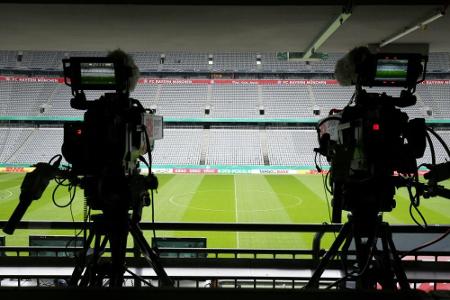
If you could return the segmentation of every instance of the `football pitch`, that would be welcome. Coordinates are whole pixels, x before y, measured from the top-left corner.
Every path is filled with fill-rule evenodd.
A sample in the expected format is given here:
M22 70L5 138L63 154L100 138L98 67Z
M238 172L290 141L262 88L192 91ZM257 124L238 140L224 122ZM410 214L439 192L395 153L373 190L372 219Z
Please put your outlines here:
M327 198L324 193L322 175L252 175L248 174L226 175L158 174L159 188L155 196L155 222L197 222L214 223L218 222L241 223L278 223L289 224L330 222ZM158 237L206 237L208 248L254 248L277 249L311 249L313 234L285 233L220 232L156 231ZM26 213L24 220L72 221L83 221L83 190L78 189L72 208L57 208L52 201L52 195L55 185L52 181L41 199L33 202ZM7 220L17 204L20 191L20 186L25 174L9 173L0 173L0 220ZM429 224L450 224L450 200L438 197L431 199L422 199L420 209ZM392 212L384 214L384 220L392 224L413 224L409 211L409 198L406 190L400 189L396 193L397 206ZM28 235L74 235L73 230L17 230L13 236L6 236L6 245L11 246L28 245ZM69 193L62 186L55 194L56 203L63 204L69 202ZM151 208L145 208L142 222L151 222ZM330 233L323 238L325 246L335 239ZM153 235L146 231L145 235L149 240ZM450 189L450 181L442 183ZM6 235L1 232L0 236Z

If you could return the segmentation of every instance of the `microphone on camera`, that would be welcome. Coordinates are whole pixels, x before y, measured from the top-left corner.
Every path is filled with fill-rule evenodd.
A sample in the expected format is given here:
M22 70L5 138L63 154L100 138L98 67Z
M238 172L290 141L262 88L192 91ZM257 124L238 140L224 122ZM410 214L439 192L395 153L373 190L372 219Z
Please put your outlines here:
M338 60L335 67L335 77L338 82L341 86L349 86L357 84L359 75L366 66L368 59L372 54L367 47L356 47L345 55L345 56Z

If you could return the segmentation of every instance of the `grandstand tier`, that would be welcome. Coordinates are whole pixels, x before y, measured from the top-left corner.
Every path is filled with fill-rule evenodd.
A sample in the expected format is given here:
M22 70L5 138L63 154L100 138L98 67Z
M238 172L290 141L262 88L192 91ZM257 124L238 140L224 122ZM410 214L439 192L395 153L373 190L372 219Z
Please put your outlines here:
M312 167L314 163L313 149L317 143L317 137L313 125L333 108L341 109L351 100L355 87L341 87L332 78L335 63L344 54L331 52L324 60L293 62L278 60L276 53L188 53L180 51L162 52L137 52L131 53L142 72L154 75L141 77L131 97L140 100L144 107L153 109L167 120L163 139L158 141L153 152L153 163L157 165L285 166L303 166ZM61 77L61 59L72 56L103 56L107 52L87 51L0 51L0 162L6 164L31 164L49 159L60 151L63 137L62 122L82 119L84 111L72 109L70 105L71 90ZM430 123L435 123L446 142L450 137L446 125L450 119L450 79L445 79L450 71L449 53L430 53L429 72L434 75L416 88L417 104L403 109L411 118L424 117ZM395 96L400 94L400 88L369 88L367 92L384 93ZM264 76L249 75L244 78L222 78L220 72L264 74ZM85 91L89 101L100 97L104 91ZM438 160L442 161L446 154L437 150ZM428 161L431 155L427 152L421 161ZM256 55L261 59L261 64L255 65ZM212 65L207 62L211 56L215 59ZM184 75L176 77L177 71Z
M165 79L142 78L131 96L141 101L145 107L155 109L157 113L170 118L233 118L264 119L321 118L313 113L316 107L324 116L333 108L342 108L351 100L355 87L341 87L333 80L253 80ZM70 108L71 91L69 86L64 85L61 78L0 76L0 100L1 116L25 117L82 117L83 111ZM416 88L417 104L403 109L412 117L424 117L428 119L443 119L450 118L450 80L426 80ZM395 96L399 96L401 88L367 88L368 92L385 93ZM88 100L97 99L103 91L86 91Z
M193 53L180 51L154 52L130 52L141 71L146 72L241 72L264 73L333 73L335 64L345 53L330 53L323 60L311 61L288 61L278 60L276 52L213 52ZM12 51L0 50L0 69L29 70L62 70L62 58L74 56L105 56L107 52L95 51ZM448 53L442 52L438 52L429 54L428 73L450 73L450 58ZM213 65L208 64L208 60L209 56L213 56ZM255 63L258 56L261 64ZM160 60L163 54L165 60ZM20 53L21 59L17 60Z
M155 147L152 153L152 161L154 165L191 166L199 165L214 166L261 166L265 165L272 166L305 167L314 168L315 161L313 149L318 146L317 133L313 128L305 129L294 127L266 127L256 128L252 126L213 126L209 129L205 129L200 126L188 128L169 127L164 130L164 139L155 142ZM63 127L40 127L26 127L22 128L6 127L0 128L0 159L2 163L11 165L18 164L24 164L31 165L40 161L48 161L56 154L60 154L63 137ZM444 148L436 146L435 150L437 162L444 162L448 157ZM450 130L440 129L438 133L446 143L450 143ZM418 160L419 164L432 161L430 152L426 151L424 157ZM438 146L438 141L433 138L434 144ZM327 161L322 161L322 165L327 165Z

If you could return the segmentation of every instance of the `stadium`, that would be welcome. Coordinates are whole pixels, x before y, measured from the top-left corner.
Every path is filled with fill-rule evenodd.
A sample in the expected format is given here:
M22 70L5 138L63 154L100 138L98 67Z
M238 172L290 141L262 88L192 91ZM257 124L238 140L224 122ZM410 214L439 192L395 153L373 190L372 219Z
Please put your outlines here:
M416 103L400 109L411 119L421 118L442 140L432 136L424 153L417 161L420 176L428 171L423 164L448 162L449 152L440 142L450 143L450 43L447 38L450 26L445 4L440 1L415 1L405 6L401 1L379 5L348 1L298 4L283 0L280 5L246 3L184 6L174 1L136 1L131 6L124 3L106 4L96 0L91 4L77 4L71 1L22 1L0 4L7 25L0 31L0 220L3 228L17 206L25 176L34 170L38 162L48 162L62 150L66 124L82 121L86 110L71 108L72 89L65 81L62 60L74 57L103 57L118 47L132 56L141 74L130 96L163 118L163 138L155 141L151 157L151 169L140 163L141 174L156 173L159 183L150 208L144 208L141 223L145 239L158 250L162 265L180 290L166 291L165 296L179 296L212 287L227 288L238 298L249 296L237 287L271 298L257 290L261 288L285 297L299 297L320 260L333 244L342 225L332 221L332 195L326 188L331 161L316 155L314 149L319 147L317 124L333 110L346 107L355 93L355 86L341 86L335 76L335 63L356 46L385 42L392 39L392 43L426 43L429 47L426 78L415 89ZM0 293L11 296L11 287L33 287L28 290L18 289L24 299L44 287L54 289L57 293L45 290L42 297L66 296L62 288L72 273L78 251L82 250L91 211L82 188L69 189L60 182L52 180L40 199L33 201L13 235L0 234ZM404 187L395 191L396 207L391 211L382 213L383 220L390 224L397 250L402 255L409 286L415 292L414 297L446 297L436 291L448 290L450 246L449 238L450 202L441 196L422 199L417 211L411 209L410 190ZM148 294L146 286L161 287L158 268L147 263L136 248L136 236L129 236L127 246L127 272L123 284L128 287L143 287L135 290L137 298ZM342 271L337 258L325 272L320 286L335 289L343 277L352 277ZM367 92L399 97L403 87L366 87ZM378 74L389 73L392 81L404 76L404 72L393 73L394 63ZM86 90L86 98L93 101L104 94L105 90ZM89 159L100 165L111 149L99 149L100 156ZM199 297L226 296L219 291ZM450 180L442 180L441 186L450 190ZM338 294L338 297L357 297L361 294ZM71 167L64 156L61 165ZM107 245L104 257L111 256ZM288 289L300 294L284 294ZM98 286L109 285L107 278Z

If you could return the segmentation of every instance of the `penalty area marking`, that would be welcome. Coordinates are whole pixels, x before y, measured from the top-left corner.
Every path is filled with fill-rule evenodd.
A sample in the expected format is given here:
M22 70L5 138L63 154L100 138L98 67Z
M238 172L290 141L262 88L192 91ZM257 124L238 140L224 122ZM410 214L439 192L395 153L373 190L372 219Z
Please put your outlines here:
M0 200L6 200L12 197L14 193L9 190L1 190L0 193Z

